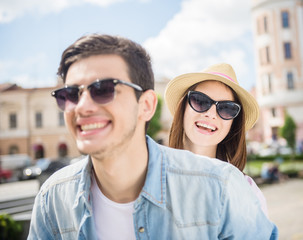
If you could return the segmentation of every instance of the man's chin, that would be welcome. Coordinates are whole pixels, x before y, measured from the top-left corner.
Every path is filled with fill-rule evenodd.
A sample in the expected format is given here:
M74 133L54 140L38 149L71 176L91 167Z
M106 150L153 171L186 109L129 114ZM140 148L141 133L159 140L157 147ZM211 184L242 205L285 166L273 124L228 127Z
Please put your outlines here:
M80 144L78 144L77 147L79 152L83 155L89 155L91 156L98 155L102 152L104 152L100 149L99 145L98 147L96 146L92 146Z
M84 148L78 148L78 150L81 154L86 155L92 155L96 152L99 152L97 150Z
M79 149L77 150L79 151L81 155L88 155L90 154L86 152Z
M91 146L85 146L78 144L77 147L79 152L84 155L91 155L98 150L96 150L96 149Z

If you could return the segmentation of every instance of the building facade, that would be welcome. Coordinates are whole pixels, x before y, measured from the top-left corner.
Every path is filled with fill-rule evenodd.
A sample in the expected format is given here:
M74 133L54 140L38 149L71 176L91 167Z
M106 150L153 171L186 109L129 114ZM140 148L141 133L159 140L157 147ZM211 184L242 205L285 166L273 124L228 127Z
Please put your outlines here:
M44 157L56 159L55 158L70 156L73 157L80 155L75 144L65 126L63 114L58 108L54 100L50 95L52 88L46 88L24 89L19 87L14 84L2 84L0 87L0 155L15 154L28 154L32 159L36 159Z
M284 125L285 114L289 114L293 118L297 126L296 139L297 147L302 147L303 141L303 0L252 0L252 13L253 29L255 44L255 50L257 71L256 96L261 109L260 130L262 141L271 145L279 139L278 133L278 129Z

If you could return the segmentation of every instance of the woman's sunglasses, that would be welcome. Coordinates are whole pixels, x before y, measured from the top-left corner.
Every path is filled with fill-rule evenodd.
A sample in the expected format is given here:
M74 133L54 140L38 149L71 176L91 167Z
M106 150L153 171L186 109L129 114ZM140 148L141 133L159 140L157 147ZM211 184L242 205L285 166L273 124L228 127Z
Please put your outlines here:
M241 109L240 105L232 101L215 101L206 95L200 92L196 91L189 91L187 95L188 102L192 109L200 113L204 112L210 109L213 104L217 105L216 106L216 110L218 114L222 119L226 120L230 120L236 118L239 113Z
M79 101L79 99L83 91L86 89L90 92L90 95L94 102L98 104L105 104L110 102L114 99L115 95L115 86L118 84L122 84L133 88L138 91L144 91L141 87L135 84L116 79L108 78L110 79L97 80L86 87L84 85L78 86L66 86L52 92L51 95L56 98L57 104L60 109L67 112L73 110Z

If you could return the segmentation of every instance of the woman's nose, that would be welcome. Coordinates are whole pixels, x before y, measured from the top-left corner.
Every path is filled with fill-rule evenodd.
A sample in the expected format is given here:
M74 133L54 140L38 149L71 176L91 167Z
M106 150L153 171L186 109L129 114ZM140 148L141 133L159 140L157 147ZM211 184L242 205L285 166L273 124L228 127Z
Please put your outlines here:
M208 110L204 112L205 116L213 119L217 118L217 115L216 106L214 103Z

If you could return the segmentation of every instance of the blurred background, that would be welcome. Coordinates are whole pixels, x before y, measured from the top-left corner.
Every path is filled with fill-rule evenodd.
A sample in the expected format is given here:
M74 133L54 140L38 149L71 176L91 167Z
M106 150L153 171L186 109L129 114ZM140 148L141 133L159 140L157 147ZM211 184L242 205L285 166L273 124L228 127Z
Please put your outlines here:
M280 228L280 239L303 239L303 148L303 0L248 0L244 1L232 0L118 0L46 0L42 1L2 0L0 4L0 179L0 216L4 221L12 223L23 237L26 235L34 196L45 179L57 170L82 158L65 127L64 118L49 93L62 84L56 75L62 52L77 39L86 34L99 33L118 35L129 38L143 45L151 55L156 81L156 90L159 101L157 112L152 120L148 133L159 143L167 145L169 129L172 119L163 99L164 90L168 81L180 74L188 72L198 72L212 64L226 62L234 67L240 85L253 94L260 105L261 115L255 126L247 134L247 140L249 155L245 173L253 177L266 196L270 217Z

